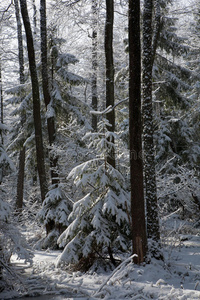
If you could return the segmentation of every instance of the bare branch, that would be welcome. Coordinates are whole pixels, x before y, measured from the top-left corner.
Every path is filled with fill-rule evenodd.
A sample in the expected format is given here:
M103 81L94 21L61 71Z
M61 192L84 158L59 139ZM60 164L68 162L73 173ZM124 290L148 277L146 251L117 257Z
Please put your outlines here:
M2 12L1 20L0 18L0 23L3 21L4 17L4 16L6 13L6 11L7 13L9 9L13 4L13 0L11 0L11 2L5 10L1 11L0 12L1 14ZM9 16L7 19L8 19L11 17Z
M73 2L72 2L68 0L66 1L62 1L62 4L65 4L66 7L70 7L76 4L82 0L76 0ZM69 3L70 2L72 3Z

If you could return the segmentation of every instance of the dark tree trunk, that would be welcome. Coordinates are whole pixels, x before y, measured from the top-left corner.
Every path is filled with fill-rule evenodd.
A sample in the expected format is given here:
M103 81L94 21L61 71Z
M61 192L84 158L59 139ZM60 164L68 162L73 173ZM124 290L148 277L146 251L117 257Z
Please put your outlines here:
M44 100L47 111L47 120L48 134L50 147L52 146L55 141L56 135L55 124L55 120L54 116L48 116L48 109L51 104L51 99L49 83L48 74L48 65L47 44L47 38L46 17L46 0L41 0L40 3L40 13L41 41L41 51L42 73L42 83ZM50 153L50 162L51 174L52 184L57 185L59 182L57 166L58 164L58 158Z
M142 143L142 132L141 109L141 55L140 32L140 0L134 0L136 1L129 0L129 70L130 74L129 81L129 123L130 145L130 166L131 188L131 204L132 226L132 238L133 254L137 254L138 257L134 259L134 262L139 263L143 262L146 256L147 250L146 225L145 220L145 211L143 177Z
M35 54L33 40L32 32L29 18L28 13L26 0L20 0L21 10L24 25L26 34L28 54L30 71L31 76L32 88L33 108L33 112L35 132L36 151L37 161L37 166L40 184L41 196L42 201L43 201L48 190L46 177L44 157L43 141L42 132L41 118L40 111L40 101L39 86L36 67Z
M106 107L110 106L114 107L114 73L113 52L113 33L114 11L114 4L113 0L106 0L106 14L105 35L105 44L104 42L105 47L106 69ZM115 130L115 114L114 109L106 115L111 127L107 127L109 131L114 132ZM108 153L107 162L110 164L114 167L115 167L115 150L113 146L112 148ZM111 142L114 143L114 137Z
M92 18L93 16L92 26L92 70L91 86L92 92L92 106L93 110L97 110L98 101L97 92L97 66L98 66L97 43L97 0L92 0ZM97 115L92 114L92 128L95 130L93 131L97 131Z
M18 50L19 66L20 84L24 84L25 83L24 70L24 60L23 47L22 26L20 17L19 6L18 0L14 0L15 8L15 12L17 24L18 44ZM19 158L19 165L17 181L17 191L16 208L18 212L22 211L23 204L24 184L24 177L25 171L24 173L25 163L25 148L23 145L21 151L20 149ZM25 113L25 111L21 117L21 119L22 129L26 119Z
M145 174L146 198L147 216L147 229L148 237L157 242L160 240L159 221L157 199L156 177L155 168L154 152L153 129L153 117L152 94L152 20L153 0L144 0L143 27L143 120L144 124L143 133L144 146L145 158L144 166ZM152 253L157 251L155 249Z
M114 107L114 74L113 51L113 34L114 12L114 1L112 0L106 0L106 13L105 34L105 38L104 42L105 52L106 74L106 107L110 106ZM115 113L113 108L112 111L106 114L106 117L108 121L111 126L107 127L108 131L114 132L115 130ZM113 145L108 151L106 160L111 166L115 168L115 150ZM115 260L112 254L112 250L110 246L108 248L108 252L111 260L114 265L115 265ZM112 142L114 146L114 137L112 137L112 139L108 142Z

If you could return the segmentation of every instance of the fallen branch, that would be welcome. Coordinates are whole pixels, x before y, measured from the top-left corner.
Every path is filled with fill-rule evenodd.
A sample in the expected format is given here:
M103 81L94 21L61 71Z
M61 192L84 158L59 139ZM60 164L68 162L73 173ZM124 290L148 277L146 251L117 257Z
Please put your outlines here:
M94 296L99 293L100 293L103 288L108 282L117 272L118 271L125 265L129 262L135 257L138 257L136 256L138 255L134 254L128 258L119 265L111 274L107 279L100 287L98 290L98 291L95 292Z

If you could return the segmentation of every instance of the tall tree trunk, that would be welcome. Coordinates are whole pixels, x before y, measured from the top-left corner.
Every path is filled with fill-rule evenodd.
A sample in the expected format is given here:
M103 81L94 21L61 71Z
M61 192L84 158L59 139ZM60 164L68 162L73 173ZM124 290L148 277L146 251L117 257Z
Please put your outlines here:
M105 52L106 74L106 107L110 106L114 107L114 74L113 51L113 34L114 12L114 1L112 0L106 0L106 13L105 34L105 38L104 42ZM113 145L108 151L106 160L111 166L115 168L115 158L114 137L112 137L110 141ZM113 108L112 111L106 114L106 117L110 125L108 128L109 131L114 132L115 130L115 112ZM108 252L111 260L114 265L115 265L115 261L113 256L111 247L109 245L108 250Z
M153 0L144 0L143 27L143 121L144 125L143 132L145 159L144 167L145 175L146 197L147 217L147 229L148 237L154 241L159 242L160 240L159 221L157 199L156 177L155 168L154 152L153 129L153 117L152 94L152 20ZM152 251L152 245L151 250L154 256L158 250L154 249Z
M47 185L46 174L45 170L44 153L43 145L42 128L40 110L40 101L39 86L36 67L35 54L32 32L29 18L28 13L26 0L20 0L21 10L24 25L26 34L27 45L30 71L32 86L33 109L34 124L35 130L36 153L37 159L37 166L40 184L41 196L42 201L43 201L48 190Z
M146 256L147 250L146 224L145 219L144 187L143 176L142 144L142 132L141 109L141 54L140 31L140 0L134 0L136 1L129 0L129 73L129 124L130 146L130 166L131 188L131 205L132 227L132 241L133 253L138 255L134 260L135 263L140 263L144 261Z
M104 45L105 47L106 69L106 107L111 106L109 105L114 106L114 73L113 52L113 33L114 11L114 1L112 0L106 0L106 13L105 34L105 41ZM115 130L115 113L114 109L106 115L111 127L108 128L109 131L114 132ZM107 161L110 164L114 167L115 167L115 151L114 147L112 147L108 154ZM112 142L114 145L114 138L112 138Z
M55 123L55 119L53 115L48 115L48 109L50 109L52 104L51 101L50 89L48 75L48 65L47 44L47 37L46 16L46 0L41 0L40 3L40 17L41 39L41 51L42 73L42 83L44 100L47 111L47 120L48 134L50 147L52 146L55 141L56 135ZM58 157L50 153L50 160L51 176L52 184L56 185L59 183L58 172Z
M92 108L95 110L97 110L98 101L97 92L97 68L98 64L97 45L98 47L97 36L97 0L92 0L92 19L93 17L92 24L92 76L91 80L92 98ZM92 128L95 130L93 131L97 131L97 115L93 114L92 115Z
M18 50L19 68L20 80L20 84L24 84L25 82L24 69L24 60L23 47L22 26L20 17L19 6L18 0L14 0L15 8L15 12L17 24L18 44ZM23 145L21 151L20 149L19 158L19 165L17 181L17 190L16 207L18 211L18 212L22 211L23 204L24 184L24 177L25 171L24 173L25 165L25 148ZM25 111L21 117L21 121L22 129L26 119L25 113Z

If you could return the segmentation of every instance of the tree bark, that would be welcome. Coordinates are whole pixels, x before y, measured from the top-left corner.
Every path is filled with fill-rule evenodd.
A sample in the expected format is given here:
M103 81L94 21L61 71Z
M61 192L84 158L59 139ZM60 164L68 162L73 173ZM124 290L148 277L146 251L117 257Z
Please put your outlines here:
M153 0L144 0L143 27L143 121L144 125L143 130L143 135L145 158L144 166L145 174L146 200L147 214L147 229L148 237L154 241L159 242L160 240L159 221L157 199L156 177L155 166L154 151L153 128L153 117L152 94L152 58L153 54L152 49L152 20ZM156 249L153 250L156 252Z
M91 86L92 92L92 106L93 110L97 110L98 101L97 92L97 68L98 64L97 45L98 45L97 38L97 0L92 0L92 18L93 16L92 26L92 70ZM93 131L97 131L97 115L92 114L92 128L95 130Z
M106 107L110 106L114 107L114 73L113 50L113 34L114 12L114 1L112 0L106 0L106 13L105 34L105 38L104 43L105 53L106 75ZM106 160L114 169L115 167L115 151L114 144L115 142L114 137L108 140L113 144L110 148L107 154ZM106 117L110 125L107 129L108 131L113 132L115 131L115 112L113 108L112 111L106 114ZM108 248L108 252L111 260L114 265L115 265L115 260L112 254L112 250L110 246Z
M27 46L28 51L29 65L31 77L32 87L33 109L33 113L35 132L36 151L37 161L37 166L40 184L41 196L42 201L43 201L48 190L46 177L44 157L43 141L42 130L40 110L40 101L39 86L36 67L35 54L33 40L32 32L29 18L28 13L26 0L20 0L21 10L24 25L26 34Z
M145 218L144 188L143 175L142 145L142 131L141 108L141 54L140 31L140 0L134 0L136 1L129 0L129 73L129 124L130 146L130 166L131 188L131 205L132 227L132 240L133 254L137 254L134 260L135 263L140 263L144 261L146 256L147 250L146 225Z
M106 107L111 106L109 105L114 106L114 73L113 52L113 33L114 11L114 4L113 0L106 0L106 13L105 34L105 41L104 45L105 47L106 69ZM111 126L107 128L109 131L114 132L115 130L115 113L114 108L112 111L106 114L107 119ZM115 167L115 151L114 147L112 147L108 154L107 161L110 164L114 167ZM111 141L114 145L114 138L113 137Z
M48 134L50 147L54 144L56 136L55 121L55 119L53 115L48 116L48 109L50 109L51 101L50 89L49 85L48 72L48 65L47 44L47 36L46 15L46 0L41 0L40 3L40 17L41 39L41 52L42 74L42 83L44 100L47 112L47 120ZM58 158L50 153L50 160L51 176L52 184L56 185L59 183L58 172Z

